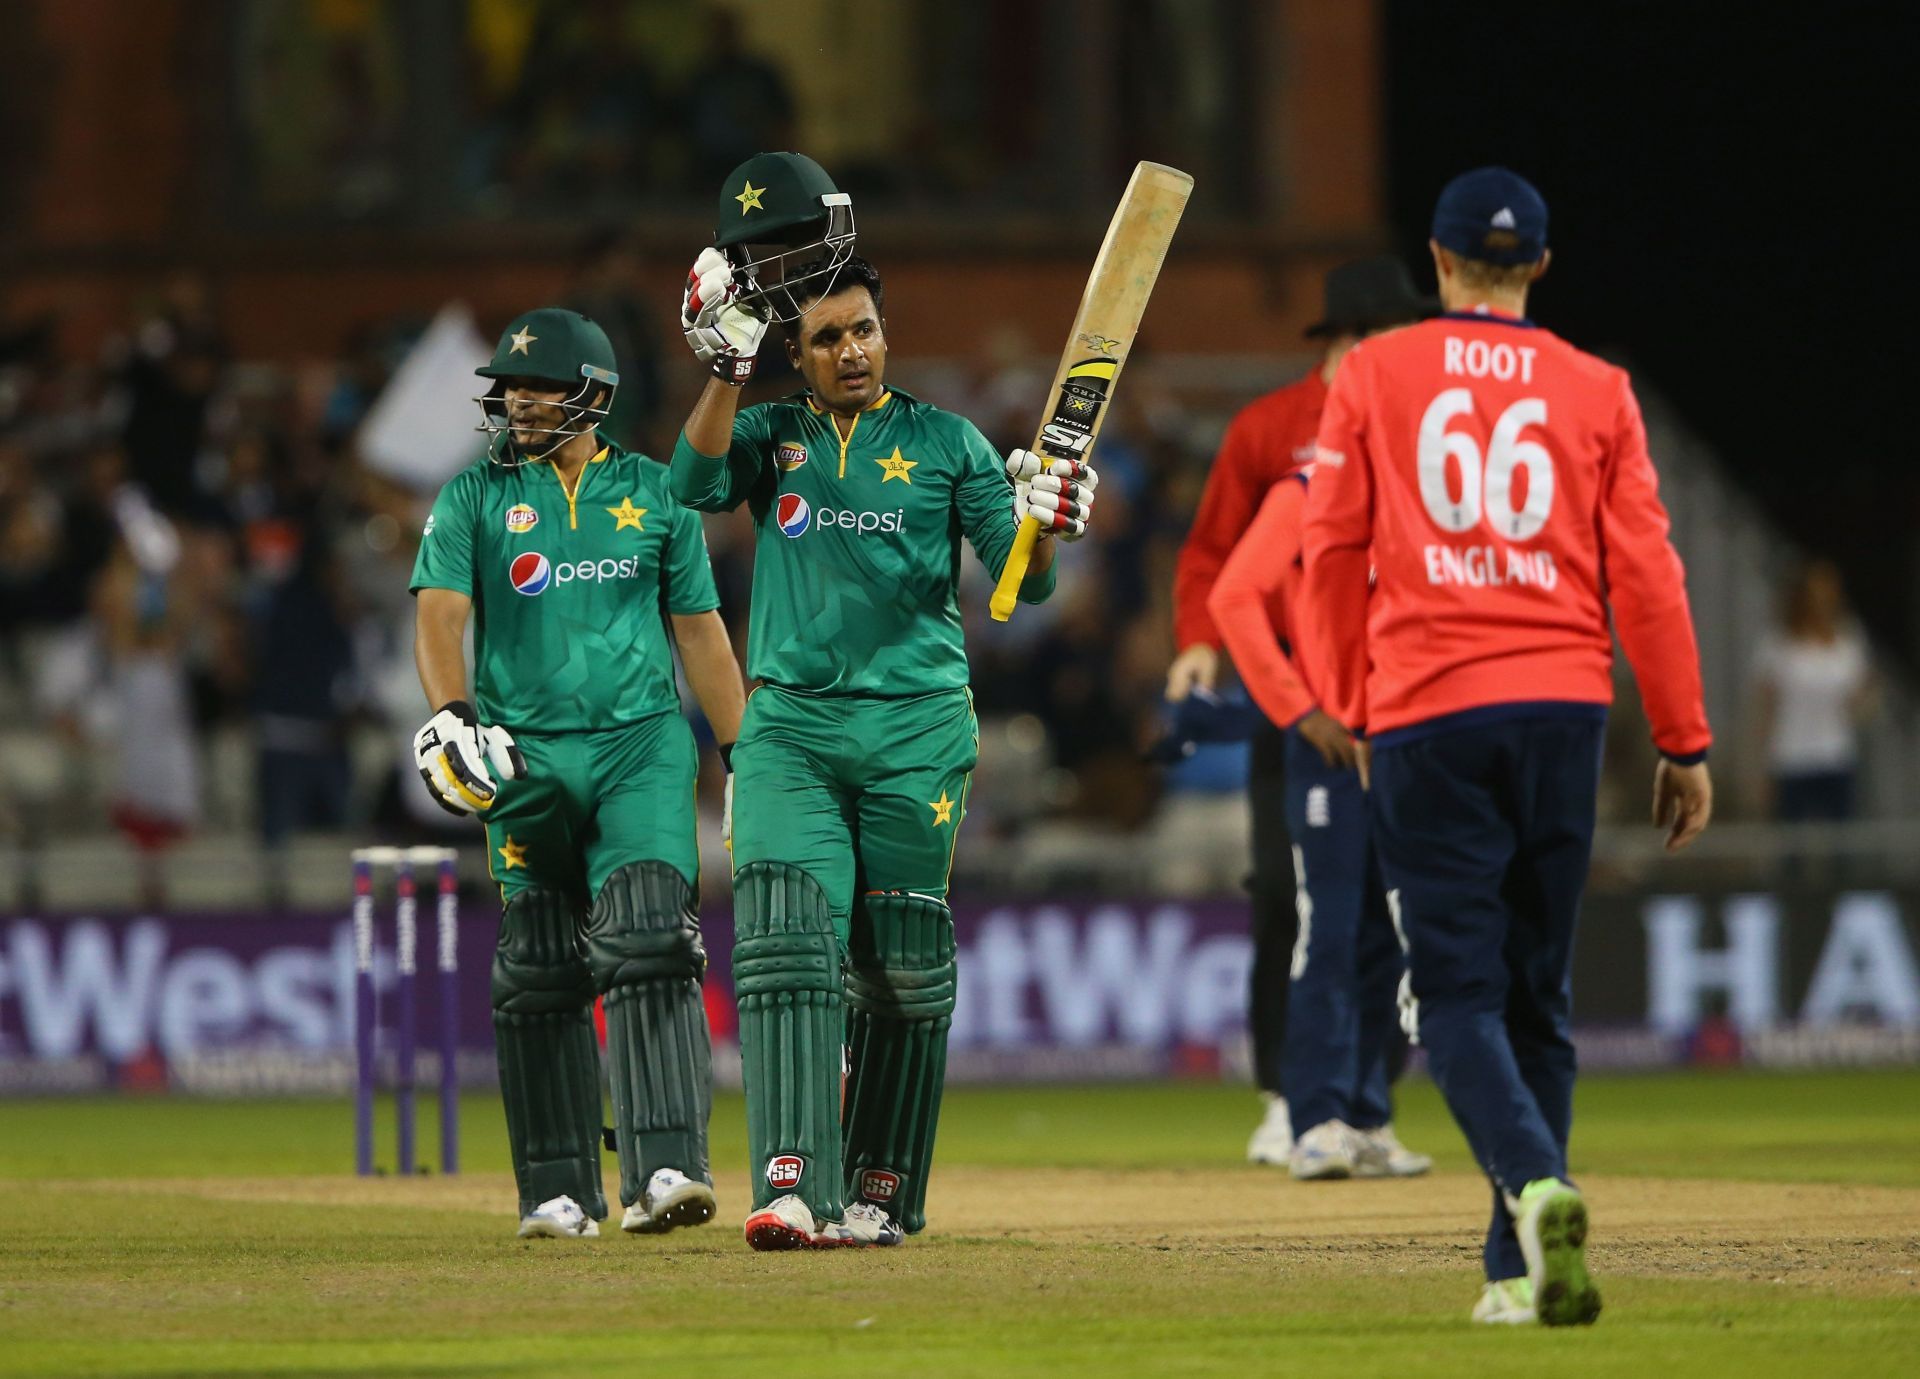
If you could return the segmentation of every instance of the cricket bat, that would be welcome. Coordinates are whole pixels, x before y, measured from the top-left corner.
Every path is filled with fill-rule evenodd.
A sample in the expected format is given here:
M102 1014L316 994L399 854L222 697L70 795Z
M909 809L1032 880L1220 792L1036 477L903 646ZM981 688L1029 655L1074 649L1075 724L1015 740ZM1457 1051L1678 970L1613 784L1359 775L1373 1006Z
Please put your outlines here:
M1194 182L1189 174L1161 164L1142 161L1136 167L1112 219L1092 270L1053 381L1054 409L1041 426L1031 449L1042 456L1085 459L1097 438L1109 402ZM989 605L992 618L1008 621L1042 527L1032 516L1024 518Z

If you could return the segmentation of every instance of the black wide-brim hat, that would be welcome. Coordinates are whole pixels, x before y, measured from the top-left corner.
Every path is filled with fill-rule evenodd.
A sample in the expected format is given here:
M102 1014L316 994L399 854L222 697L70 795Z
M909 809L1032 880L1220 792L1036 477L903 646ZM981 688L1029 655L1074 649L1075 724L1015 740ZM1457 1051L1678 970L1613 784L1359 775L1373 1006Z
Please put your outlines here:
M1315 338L1344 334L1363 334L1376 329L1410 323L1436 314L1441 306L1436 298L1419 294L1405 265L1397 257L1382 255L1338 265L1327 273L1324 283L1323 317L1305 331L1308 337Z

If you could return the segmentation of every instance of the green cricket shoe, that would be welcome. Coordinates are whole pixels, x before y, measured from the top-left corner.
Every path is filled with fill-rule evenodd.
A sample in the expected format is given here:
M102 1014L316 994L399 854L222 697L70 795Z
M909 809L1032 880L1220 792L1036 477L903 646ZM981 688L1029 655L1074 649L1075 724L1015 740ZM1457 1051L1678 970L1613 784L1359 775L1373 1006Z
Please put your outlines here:
M1527 1184L1517 1199L1508 1199L1525 1262L1538 1321L1547 1326L1587 1325L1595 1321L1601 1310L1601 1298L1586 1268L1585 1249L1589 1223L1586 1203L1577 1189L1557 1179L1541 1179Z
M1531 1325L1538 1320L1534 1304L1532 1284L1525 1276L1511 1279L1490 1281L1485 1284L1482 1294L1471 1312L1474 1323L1490 1325Z

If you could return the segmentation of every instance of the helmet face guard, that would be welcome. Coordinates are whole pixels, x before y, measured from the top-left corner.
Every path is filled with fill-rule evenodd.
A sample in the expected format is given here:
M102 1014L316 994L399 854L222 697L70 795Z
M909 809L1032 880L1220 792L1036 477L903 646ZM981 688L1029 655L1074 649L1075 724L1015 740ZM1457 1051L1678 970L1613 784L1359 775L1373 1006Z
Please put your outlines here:
M572 395L550 405L558 406L565 416L561 425L553 427L512 426L505 394L507 379L496 379L487 393L473 399L482 411L482 420L474 429L489 436L487 453L489 461L506 469L543 461L574 437L592 432L609 414L618 383L618 374L587 364L580 365L581 385ZM516 429L545 440L539 450L524 449L513 433ZM587 398L603 388L607 396L600 406L589 405Z
M722 246L733 267L734 279L741 285L739 303L771 323L788 323L798 320L809 303L831 293L840 270L853 255L856 233L850 195L835 191L818 197L826 212L824 219L814 219L795 227L793 236L771 243L742 243Z

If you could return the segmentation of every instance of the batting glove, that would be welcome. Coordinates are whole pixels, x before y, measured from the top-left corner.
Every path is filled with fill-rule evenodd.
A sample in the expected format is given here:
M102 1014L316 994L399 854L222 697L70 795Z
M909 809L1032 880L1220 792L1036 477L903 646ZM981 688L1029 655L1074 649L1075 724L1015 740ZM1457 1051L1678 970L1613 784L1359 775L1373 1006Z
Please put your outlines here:
M450 812L461 817L490 810L498 790L489 763L501 779L523 779L527 773L525 760L509 732L500 726L480 727L473 706L462 700L447 704L415 734L413 745L417 767L435 801Z
M1098 480L1097 472L1084 461L1040 455L1018 448L1007 457L1006 470L1015 483L1014 511L1016 522L1030 516L1039 522L1044 534L1056 534L1069 541L1083 537L1092 512Z
M731 762L733 744L721 744L718 749L722 759L724 771L723 814L722 838L726 851L731 855L733 848L733 808L734 776Z
M739 386L750 380L757 363L757 352L768 323L738 303L740 287L726 258L715 248L704 249L689 273L680 315L684 335L695 356L725 382Z

